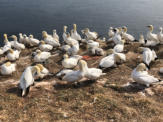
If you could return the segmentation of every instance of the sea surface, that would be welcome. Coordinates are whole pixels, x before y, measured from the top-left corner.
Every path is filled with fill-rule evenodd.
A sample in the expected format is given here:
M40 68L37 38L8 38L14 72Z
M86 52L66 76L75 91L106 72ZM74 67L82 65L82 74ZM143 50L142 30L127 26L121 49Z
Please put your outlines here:
M145 34L147 30L146 26L153 23L156 34L158 31L158 27L163 25L163 0L0 0L0 44L2 44L3 37L3 33L7 33L9 35L21 33L32 34L37 38L41 39L41 31L45 30L51 33L53 29L57 29L57 30L60 35L62 34L63 26L67 24L69 31L72 27L72 24L75 23L78 25L78 30L80 33L80 30L87 27L94 31L98 32L99 34L107 37L108 28L111 26L114 27L124 26L124 25L128 27L128 32L135 35L137 39L140 33Z

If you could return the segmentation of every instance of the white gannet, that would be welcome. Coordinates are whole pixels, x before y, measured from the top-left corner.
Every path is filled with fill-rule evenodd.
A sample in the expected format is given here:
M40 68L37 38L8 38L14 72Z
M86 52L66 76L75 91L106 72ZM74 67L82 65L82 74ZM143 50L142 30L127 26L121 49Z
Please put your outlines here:
M4 34L4 41L5 45L3 47L3 53L7 52L10 48L11 50L11 44L8 40L7 34Z
M99 42L96 42L92 40L88 40L87 43L88 48L90 48L93 47L91 48L98 47L99 47Z
M24 38L23 44L24 44L27 45L25 44L32 46L29 40L29 36L28 38L26 34L23 34L23 38Z
M78 34L77 29L77 25L75 24L73 24L73 32L71 36L72 38L78 41L82 39L81 38L80 34Z
M25 48L24 44L20 43L17 41L17 37L14 35L13 35L9 37L14 39L13 45L12 43L12 47L13 47L18 50L20 50L25 49Z
M113 27L110 27L108 33L109 38L112 38L113 37L115 33L113 31Z
M57 72L56 76L61 78L68 73L73 72L73 70L69 69L65 69L61 70L58 74Z
M37 46L40 42L38 39L34 38L32 34L30 34L29 37L29 41L32 46Z
M35 77L38 77L42 79L43 78L49 75L52 75L47 68L46 68L41 64L37 64L36 67L37 65L40 69L40 74L39 74Z
M13 63L13 64L10 62L6 62L8 63L4 63L4 64L0 66L0 71L2 75L10 75L14 72L16 71L16 64Z
M25 43L24 38L22 34L23 33L19 33L19 42L24 44Z
M161 67L159 72L162 73L163 73L163 67Z
M92 47L88 48L88 50L89 54L93 55L102 56L105 54L104 50L102 48L94 47L93 48Z
M42 39L40 42L39 49L42 51L47 51L47 52L52 50L53 48L53 46L45 43Z
M67 26L65 26L63 27L63 31L62 38L63 36L63 41L66 42L67 38Z
M159 40L158 39L157 34L152 33L153 31L153 25L148 25L150 26L146 26L150 29L149 30L147 33L147 39L148 41L146 43L147 46L151 46L149 45L154 46L158 44L159 44Z
M78 41L72 38L68 32L67 37L67 38L65 42L69 45L73 44L71 43L78 44Z
M59 42L59 37L56 30L54 28L53 33L53 38L57 41Z
M79 70L76 70L65 74L65 77L64 75L62 79L63 81L72 82L77 82L83 78L84 76L84 67L81 61L79 61Z
M141 53L143 50L143 62L148 66L149 66L151 62L155 60L157 57L157 56L154 50L152 50L149 48L143 47L139 47L138 49Z
M72 47L69 45L64 45L60 47L61 51L66 52Z
M50 35L48 35L46 31L43 31L42 34L43 37L45 42L48 44L53 45L51 46L56 47L60 46L59 40L58 42L56 39L55 39Z
M72 56L77 54L79 50L79 44L77 43L73 43L69 45L72 47L68 49L67 53L70 55L72 55Z
M36 54L37 53L34 57L34 62L42 62L46 61L50 56L51 58L51 53L49 52L44 52L46 51L41 52L40 50L36 50Z
M20 95L25 96L26 95L28 90L29 90L30 86L34 84L34 77L38 74L40 74L40 68L37 66L28 66L24 71L20 79L20 81L19 86L22 91L22 94Z
M132 35L127 33L127 27L125 26L121 28L123 29L122 38L123 38L127 41L134 41L135 39Z
M20 51L11 49L9 49L7 55L7 59L10 61L14 61L18 59L19 59Z
M125 40L123 38L119 43L114 46L113 50L118 53L123 52L124 48L124 46Z
M84 28L84 32L88 40L93 40L97 39L98 35L98 33L96 32L92 32L88 29L90 28L86 28L85 30Z
M140 44L145 44L145 40L143 34L140 34L139 41Z
M159 82L159 79L155 78L155 77L148 74L146 66L144 63L140 63L132 72L131 76L134 81L138 83L146 85L148 88L150 84L157 82Z
M83 56L75 55L70 57L66 54L65 53L63 57L64 59L62 61L62 66L65 68L75 68L73 67L77 66L78 62L82 57Z
M160 31L157 35L158 39L160 42L160 44L163 44L163 32L162 34L163 28L161 26L159 29Z
M114 36L110 39L107 41L112 41L112 39L114 43L117 44L122 40L119 29L117 28L113 29L114 33L115 32Z
M95 80L100 77L100 76L105 74L106 73L102 73L102 70L97 68L88 68L87 63L86 61L82 60L79 61L83 64L84 76L85 77L92 80Z

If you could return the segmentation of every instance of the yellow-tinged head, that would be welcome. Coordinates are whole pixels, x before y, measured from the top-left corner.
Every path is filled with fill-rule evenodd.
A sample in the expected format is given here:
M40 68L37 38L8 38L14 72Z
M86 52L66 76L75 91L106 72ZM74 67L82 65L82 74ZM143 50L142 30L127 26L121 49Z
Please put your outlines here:
M45 43L42 39L40 42L41 44L45 44Z
M136 71L146 71L147 69L146 65L144 63L140 63L136 68Z
M5 64L7 67L11 65L11 62L6 62Z
M37 73L37 74L41 74L39 73L41 72L39 67L38 66L34 66L33 68L32 66L32 73L38 72Z
M13 35L9 37L12 38L15 40L17 40L17 36L16 35Z
M43 38L47 38L47 34L48 35L46 31L42 31L42 36Z
M148 27L151 32L152 32L154 28L153 25L149 25L146 27Z
M8 51L13 54L15 52L11 49L8 50Z
M40 69L41 72L44 68L45 67L41 64L37 64L36 67L37 65Z
M34 38L34 37L31 33L29 36L30 38Z
M4 36L4 40L5 42L9 40L8 39L7 34L2 35Z
M120 31L118 32L122 32L122 28L120 27L116 28Z
M65 26L64 25L63 30L65 33L67 32L67 28L69 27Z
M85 33L89 32L89 28L85 28L84 31Z
M125 33L126 33L128 29L126 28L128 27L124 26L122 28Z
M76 31L77 27L77 25L75 24L73 24L74 31Z
M64 54L63 57L64 59L68 59L69 58L68 54Z
M79 60L79 67L80 71L84 71L87 66L87 62L83 60Z

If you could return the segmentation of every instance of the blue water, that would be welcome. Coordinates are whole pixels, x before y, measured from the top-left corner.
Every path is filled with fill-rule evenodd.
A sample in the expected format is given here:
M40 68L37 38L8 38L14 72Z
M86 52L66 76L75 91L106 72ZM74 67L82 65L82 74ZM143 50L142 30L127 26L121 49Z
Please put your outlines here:
M41 38L41 33L44 29L50 33L52 29L56 29L60 35L62 33L62 29L64 25L68 25L70 30L72 28L72 24L75 23L78 25L78 29L82 29L88 26L91 30L96 31L101 35L106 35L108 30L109 26L117 27L125 25L129 27L129 33L134 34L137 38L140 33L146 33L147 28L144 26L151 24L155 25L155 32L157 32L159 26L163 26L163 0L0 0L0 41L3 40L2 33L7 33L8 35L21 33L34 34L35 37Z

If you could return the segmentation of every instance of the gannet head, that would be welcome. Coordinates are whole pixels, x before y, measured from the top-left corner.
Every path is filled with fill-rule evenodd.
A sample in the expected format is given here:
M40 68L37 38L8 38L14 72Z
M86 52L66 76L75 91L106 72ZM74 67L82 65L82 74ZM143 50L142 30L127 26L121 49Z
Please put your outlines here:
M23 34L21 33L19 33L19 37L23 37Z
M42 45L45 44L45 43L42 39L40 42Z
M65 26L64 25L63 30L65 33L67 32L67 28L69 27Z
M122 32L122 27L118 27L118 31L121 32Z
M89 28L85 28L84 31L86 33L90 32L89 31Z
M37 49L36 52L37 54L41 54L41 50Z
M15 52L11 49L7 50L10 51L8 52L13 54Z
M47 32L46 31L42 31L42 36L43 38L47 38Z
M151 33L153 30L153 25L149 25L147 26L149 29Z
M87 63L83 60L79 60L79 67L80 71L83 71L84 72L87 65Z
M114 56L116 63L121 63L121 57L117 54L114 55Z
M136 71L146 71L147 69L146 65L144 63L140 63L136 68Z
M4 36L4 41L7 42L8 42L8 39L7 34L2 35Z
M12 38L15 40L17 40L17 36L16 35L13 35L9 37Z
M77 25L75 24L73 24L73 30L76 31L77 27Z
M39 67L37 66L33 66L32 69L32 74L36 74L34 73L40 74L40 72L41 72Z
M144 47L139 47L138 50L138 52L142 53L144 51Z
M37 64L36 67L37 65L40 69L41 72L44 68L45 67L41 64Z
M28 36L25 34L23 34L23 37L26 38Z
M64 54L63 57L64 59L68 59L69 58L68 54Z
M122 37L121 44L123 44L127 41L123 38Z
M118 28L114 28L113 30L115 33L119 33L119 29Z
M54 28L53 33L56 33L56 29L55 30Z
M110 27L109 30L113 30L113 27Z
M107 55L109 55L114 53L114 50L113 49L109 49L108 51L107 49Z
M29 38L33 38L33 35L31 34L30 33Z
M11 65L11 62L6 62L5 64L7 67Z
M127 28L128 27L124 26L122 28L125 33L127 32Z

